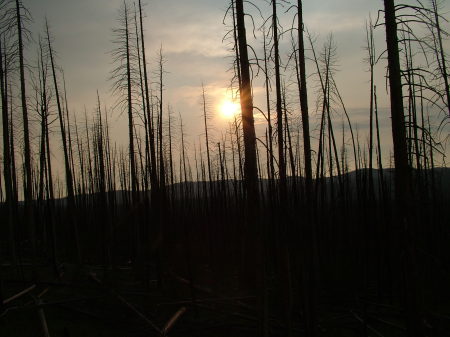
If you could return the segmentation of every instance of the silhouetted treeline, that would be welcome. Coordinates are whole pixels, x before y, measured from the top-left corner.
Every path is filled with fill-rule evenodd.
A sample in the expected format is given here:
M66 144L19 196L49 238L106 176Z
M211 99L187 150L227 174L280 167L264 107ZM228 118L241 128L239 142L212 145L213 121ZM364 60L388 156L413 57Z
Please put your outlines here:
M193 145L188 142L181 113L176 118L165 94L166 61L163 47L149 46L159 54L154 65L147 60L144 4L125 1L119 10L111 54L114 65L110 75L115 106L106 107L97 91L96 109L81 116L70 110L64 75L55 57L58 44L52 37L51 26L46 20L32 68L27 68L24 54L31 15L20 0L1 0L0 5L0 70L2 118L1 220L0 328L10 332L23 311L37 313L36 334L47 336L57 333L52 328L53 307L61 304L59 297L44 300L49 289L63 289L59 295L70 297L78 291L94 291L80 300L91 308L101 307L95 296L117 300L129 309L129 335L204 334L207 329L226 335L220 324L249 335L362 336L441 336L450 328L448 278L450 218L445 206L449 203L450 170L443 167L450 109L445 12L436 0L405 5L385 0L375 22L367 20L365 35L370 90L367 101L368 139L362 139L336 83L337 49L331 34L321 50L306 27L303 1L271 1L269 5L232 0L224 18L230 29L223 39L229 43L233 60L232 96L240 100L241 116L234 116L226 130L213 130L207 86L202 85L200 111L203 133ZM375 72L384 71L388 74L393 153L383 145ZM110 134L113 113L126 115L128 143L124 148ZM257 107L256 82L264 87L263 107ZM133 291L151 297L132 301L125 295ZM382 30L386 45L375 42L375 32ZM120 312L109 308L109 321L120 318ZM263 127L255 124L255 114L264 117ZM317 100L314 109L307 101L313 92ZM63 301L66 309L83 312ZM292 27L283 27L279 22L290 22ZM65 175L54 174L60 166ZM163 320L171 309L171 319Z

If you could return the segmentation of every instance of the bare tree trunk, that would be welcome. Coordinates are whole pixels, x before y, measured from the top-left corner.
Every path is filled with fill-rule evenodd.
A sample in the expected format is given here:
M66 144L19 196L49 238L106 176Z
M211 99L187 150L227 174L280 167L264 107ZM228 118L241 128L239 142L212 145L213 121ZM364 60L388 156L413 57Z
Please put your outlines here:
M72 173L72 186L76 186L76 180L74 175L75 169L73 155L72 139L71 135L70 122L70 117L68 104L67 95L66 85L64 73L62 70L63 82L64 98L65 106L65 110L67 122L67 127L68 153L71 171Z
M129 139L129 152L131 183L132 197L134 201L137 196L137 186L136 167L135 160L134 137L133 107L132 96L131 69L130 50L130 37L128 21L128 9L126 3L124 6L125 32L126 63L127 89L127 98Z
M13 193L14 207L16 208L18 200L18 196L17 175L16 167L15 150L15 142L14 127L13 118L12 95L12 91L9 87L10 91L9 98L10 96L9 109L10 136L11 160L11 177L12 181Z
M273 132L271 112L270 101L270 87L268 69L268 60L266 38L266 34L263 30L263 34L264 44L263 46L264 50L264 68L265 80L266 102L267 115L268 131L267 129L268 135L268 144L267 142L268 150L268 156L269 170L268 175L269 179L269 183L272 188L274 181L273 182L275 171L274 165L273 148Z
M241 69L239 51L238 29L236 22L236 11L235 0L231 0L232 13L233 25L234 48L235 53L236 63L235 67L237 75L238 82L238 86L240 89L241 85Z
M25 211L25 221L28 227L32 249L33 269L32 273L35 280L37 279L36 261L36 250L35 225L33 217L33 210L32 205L33 193L32 170L30 141L29 120L27 105L25 72L24 57L23 50L22 17L21 10L23 6L20 0L16 0L16 15L17 23L18 43L19 61L20 81L21 103L22 107L23 127L24 157L24 173L23 177L24 183Z
M69 153L67 145L66 133L63 113L61 105L57 79L56 76L56 72L53 55L53 50L51 45L51 41L49 32L48 23L46 22L47 39L52 70L55 93L60 124L60 129L61 133L64 156L66 179L67 192L68 196L70 202L73 202L74 195L73 186L73 181L71 168L70 164Z
M275 70L276 98L277 120L278 153L279 174L280 184L280 199L282 204L286 199L287 186L286 177L286 169L284 149L283 121L282 106L281 83L280 67L279 52L277 11L277 0L272 0L272 28L273 36L274 56Z
M286 134L287 142L287 151L289 155L289 162L291 171L292 183L292 191L295 199L297 198L296 191L297 193L296 179L296 175L295 162L293 150L292 141L289 125L287 106L286 99L287 101L286 94L286 88L284 82L283 84L282 93L283 99L283 103L284 119Z
M171 114L171 110L169 106L168 108L168 122L169 142L169 161L170 171L171 197L173 198L175 197L174 192L174 178L173 159L172 140L172 130L171 123L172 125L171 119L172 121Z
M156 170L156 166L155 145L154 135L153 120L151 112L150 97L148 81L147 65L145 53L145 45L143 27L143 15L142 11L141 0L139 0L140 27L141 35L141 46L143 65L143 72L145 89L146 109L147 117L149 124L150 158L150 165L151 163L150 172L150 176L152 191L157 191L159 187Z
M417 292L415 268L413 233L411 233L411 219L409 215L411 187L410 182L410 168L408 162L405 122L404 113L402 88L400 62L398 42L396 17L394 0L384 0L386 36L388 58L390 93L392 126L392 130L394 149L395 173L395 189L397 204L397 218L398 224L401 228L404 242L403 247L405 255L405 285L407 316L407 329L409 337L418 336L423 336L422 320L420 315Z
M431 0L435 19L435 23L438 37L440 62L438 62L440 65L445 87L445 94L447 99L447 103L448 115L450 118L450 95L449 78L448 74L444 47L442 39L442 30L440 25L439 16L437 5L437 0Z
M87 153L88 173L88 180L89 182L93 181L92 163L91 158L90 139L89 133L89 129L86 111L85 109L85 125L86 137ZM92 184L89 184L89 193L91 193L93 192L92 188Z
M39 44L40 52L39 68L40 72L40 90L39 94L40 98L41 130L40 145L40 156L39 179L39 188L38 199L42 202L44 199L44 175L46 171L46 141L47 115L48 111L47 106L47 94L46 90L47 82L47 65L48 64L44 65L43 54L43 48L40 40Z
M402 88L397 32L397 26L395 12L394 0L384 0L385 10L386 39L387 43L389 72L390 93L392 125L392 131L394 147L395 173L396 196L401 203L401 206L404 207L404 202L409 190L409 181L410 169L408 163L406 140L406 134L404 114Z
M48 177L47 198L48 198L53 202L54 197L53 178L51 160L50 146L49 137L49 129L48 127L49 123L48 119L48 115L46 116L46 120L45 122L47 126L45 130L46 154L47 152L47 171Z
M50 35L49 30L48 23L46 20L46 26L47 40L54 84L60 128L61 133L64 157L65 170L66 178L66 186L67 190L68 202L69 218L72 224L74 231L74 238L78 264L81 264L82 261L81 250L78 227L75 221L72 217L74 213L75 202L74 197L73 180L68 149L66 137L66 133L63 113L61 105L60 96L56 74L56 72L53 55L53 51L51 43Z
M370 198L374 197L373 196L373 133L373 125L374 103L374 68L376 60L375 50L375 46L373 34L373 26L371 21L368 22L370 23L366 23L366 34L369 68L370 66L370 100L369 123L369 188Z
M12 190L11 167L11 150L10 145L9 126L7 85L8 85L7 77L6 60L3 63L3 46L0 38L0 85L2 105L3 148L3 162L4 170L3 170L5 186L6 198L6 203L12 203ZM5 60L6 58L6 49L5 51Z
M159 149L159 169L160 173L159 176L161 197L164 201L165 195L165 186L166 182L165 175L165 169L163 147L163 77L164 71L163 66L163 62L162 45L159 52L159 94L159 122L158 127Z
M31 155L30 143L28 111L27 106L26 91L25 70L23 50L22 23L22 13L21 15L22 4L20 0L16 0L16 11L17 19L18 39L19 64L20 78L20 84L21 98L23 122L24 142L25 175L25 179L26 179L24 184L25 188L25 199L27 203L31 203L33 194L32 185L32 178Z
M147 200L147 193L149 185L148 180L149 175L148 172L150 168L150 122L147 114L146 105L146 97L145 93L144 80L142 71L141 60L141 51L139 30L139 26L137 18L137 13L135 3L134 6L134 19L135 27L136 49L138 61L140 91L141 95L142 103L144 125L145 147L145 166L141 171L143 182L145 194L145 200Z
M207 156L208 180L209 178L209 194L210 198L212 198L214 194L214 188L211 169L210 151L209 146L210 140L209 138L207 118L207 112L206 95L203 83L202 84L202 96L203 114L205 133L206 152Z
M256 158L256 136L254 124L253 109L253 102L251 88L250 68L248 56L245 24L243 4L243 0L236 0L236 18L238 34L239 50L239 58L241 69L241 77L240 96L243 128L244 140L244 149L245 157L244 168L245 184L248 198L253 201L258 200L257 167Z
M239 129L240 131L239 125L237 121L237 117L235 115L234 120L235 134L237 146L238 157L239 173L239 177L242 182L244 175L243 171L242 158L242 147L240 134Z
M9 123L8 100L7 90L8 84L6 56L6 45L5 48L5 55L3 51L2 37L0 35L0 84L2 107L2 119L3 141L3 167L4 181L6 196L6 202L8 210L8 223L9 231L10 251L12 263L15 265L17 261L15 242L15 231L13 219L13 204L14 200L13 193L13 182L11 172L11 156L10 133ZM3 57L6 59L4 63Z
M382 160L381 142L380 139L380 131L378 113L377 95L376 86L374 86L374 105L375 123L376 129L377 143L378 165L379 175L380 179L379 184L381 188L382 194L384 196L386 195L384 189L384 176Z
M311 154L309 123L308 98L307 93L306 71L304 39L303 34L304 29L303 18L303 11L302 0L298 0L298 46L299 50L298 53L299 61L300 79L299 83L300 99L303 133L304 154L305 168L305 176L306 192L307 198L311 198L312 190L312 177Z

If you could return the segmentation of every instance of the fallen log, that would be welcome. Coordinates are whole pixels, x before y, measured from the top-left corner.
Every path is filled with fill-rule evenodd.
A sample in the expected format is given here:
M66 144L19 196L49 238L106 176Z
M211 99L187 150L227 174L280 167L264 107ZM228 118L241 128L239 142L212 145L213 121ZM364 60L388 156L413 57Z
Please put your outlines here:
M134 305L130 303L122 296L113 289L104 285L97 277L95 273L88 273L92 280L93 280L99 285L105 288L121 302L138 316L143 320L148 323L151 327L161 335L162 335L162 332L160 328L154 323L138 310Z
M3 301L3 305L7 304L25 295L30 292L37 287L36 286L34 283L33 285L28 288L27 288L20 292L15 295L11 296L11 297L4 300Z
M171 318L166 324L162 330L162 336L166 336L170 330L177 321L186 311L186 307L181 307Z

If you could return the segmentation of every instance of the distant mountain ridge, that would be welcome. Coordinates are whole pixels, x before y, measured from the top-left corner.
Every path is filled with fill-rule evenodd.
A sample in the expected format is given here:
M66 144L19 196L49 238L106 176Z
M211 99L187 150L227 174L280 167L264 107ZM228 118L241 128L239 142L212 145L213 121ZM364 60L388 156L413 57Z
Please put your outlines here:
M189 198L194 197L198 197L202 198L209 193L208 190L210 185L210 181L188 181L186 182L178 182L173 185L166 185L166 190L169 191L173 190L178 199L183 194ZM434 169L435 192L446 199L450 199L450 167L441 167ZM361 169L357 171L353 170L341 176L344 184L355 194L357 186L356 181L358 176L362 187L368 187L369 169ZM228 180L215 180L211 182L216 193L220 193L224 190L228 193L241 193L243 189L243 181L230 179ZM386 192L394 194L394 169L387 168L382 170L385 183ZM106 194L110 197L114 195L115 202L121 203L126 196L130 195L132 191L126 190L117 190L115 191L107 191ZM428 187L430 187L432 176L432 170L422 171L413 170L413 177L420 173L423 183L426 183L425 179L428 179ZM377 169L373 169L374 192L378 196L380 177L380 171ZM295 177L289 176L287 179L288 186L291 190L295 180L296 185L304 183L304 177ZM261 194L267 195L269 189L269 180L263 177L260 181ZM327 176L323 178L328 188L332 182L337 190L339 182L337 175L332 177ZM78 194L74 197L79 200L85 197L89 199L95 199L99 192L83 195ZM139 191L138 194L143 198L146 192L149 199L150 197L150 190L145 191ZM65 202L67 197L54 199L56 203ZM313 185L316 186L316 179L313 179ZM418 184L420 180L413 178ZM20 205L24 201L19 201Z

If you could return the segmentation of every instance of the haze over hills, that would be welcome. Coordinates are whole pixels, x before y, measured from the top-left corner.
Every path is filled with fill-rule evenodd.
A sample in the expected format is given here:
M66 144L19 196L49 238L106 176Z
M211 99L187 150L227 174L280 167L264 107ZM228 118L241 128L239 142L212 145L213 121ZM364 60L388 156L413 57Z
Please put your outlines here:
M122 337L294 337L442 337L450 332L450 296L448 264L450 260L450 168L445 167L450 148L450 23L448 3L440 0L320 0L221 1L217 0L156 1L132 0L0 0L0 93L1 115L0 197L0 336Z

